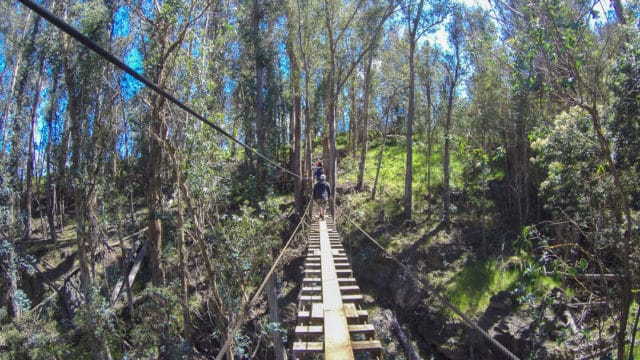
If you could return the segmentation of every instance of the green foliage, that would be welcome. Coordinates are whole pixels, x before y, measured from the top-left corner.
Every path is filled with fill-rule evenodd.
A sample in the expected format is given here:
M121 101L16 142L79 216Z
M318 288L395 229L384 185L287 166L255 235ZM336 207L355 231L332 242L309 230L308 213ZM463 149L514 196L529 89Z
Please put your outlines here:
M37 312L27 312L24 316L19 319L14 319L12 322L0 327L0 360L19 360L24 359L41 360L63 358L68 358L78 351L73 345L71 340L59 327L55 319L58 311L54 301L50 301L42 306Z
M467 265L455 278L452 283L445 289L445 296L464 313L476 315L485 311L489 303L490 297L502 290L510 290L514 288L521 275L519 271L512 269L507 269L504 263L493 259L485 261L480 261Z
M609 189L612 188L611 177L606 175L607 169L600 156L600 149L594 134L590 117L583 111L577 108L572 108L569 112L563 113L557 116L552 126L548 128L539 129L531 146L536 155L532 160L533 164L545 168L547 174L540 186L540 195L545 201L545 207L552 211L557 217L562 217L562 211L569 214L580 223L590 220L591 214L591 209L607 208L606 204L612 201Z
M141 305L136 308L136 324L129 334L133 348L125 352L124 357L134 359L154 359L158 358L189 359L190 349L180 335L180 308L179 300L176 292L169 288L162 288L148 287L143 292Z
M101 295L97 286L91 285L85 303L80 306L74 317L74 325L76 326L79 337L76 350L82 353L89 353L91 349L100 349L103 340L109 341L117 336L117 330L118 320L114 310L109 304L106 298Z

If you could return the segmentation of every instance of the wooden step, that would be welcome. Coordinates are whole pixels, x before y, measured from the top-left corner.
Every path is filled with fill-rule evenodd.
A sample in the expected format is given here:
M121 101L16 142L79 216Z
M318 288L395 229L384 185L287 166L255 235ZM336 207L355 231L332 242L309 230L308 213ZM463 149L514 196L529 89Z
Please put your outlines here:
M324 317L324 310L323 303L314 303L312 304L311 315L311 321L323 319Z
M365 340L363 341L351 341L351 345L354 352L368 352L375 356L380 356L382 348L380 340Z
M350 334L363 334L367 336L373 336L375 333L375 329L373 325L374 324L349 324L348 327Z
M311 277L307 277L303 278L303 285L316 284L321 284L322 280L320 277L316 276L309 276Z
M303 278L303 285L307 285L315 283L321 283L322 279L318 276L310 276ZM356 283L356 279L352 277L339 277L338 281L340 285L355 285Z
M303 286L301 290L301 293L317 293L322 291L322 287L320 286Z
M361 310L357 309L356 305L352 303L343 304L346 317L349 324L360 324L368 321L368 310Z
M363 295L359 294L346 294L342 295L342 301L345 303L353 303L358 304L362 302L364 300Z
M295 331L296 336L322 335L323 333L323 325L300 325L296 326ZM356 326L362 326L360 325L353 325Z
M341 293L346 294L350 294L359 293L360 291L360 290L359 286L355 285L341 285L340 288Z
M324 317L323 304L321 303L311 303L311 310L302 310L298 312L298 323L307 322L314 324L321 323Z
M313 354L322 353L324 349L323 342L295 342L292 349L294 354Z
M301 295L299 301L302 302L307 302L305 303L313 302L322 301L322 296L320 295Z

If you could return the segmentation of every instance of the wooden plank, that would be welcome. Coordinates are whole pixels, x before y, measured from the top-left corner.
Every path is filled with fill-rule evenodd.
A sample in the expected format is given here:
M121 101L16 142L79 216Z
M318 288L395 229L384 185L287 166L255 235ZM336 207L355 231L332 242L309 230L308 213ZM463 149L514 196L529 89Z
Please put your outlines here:
M303 278L303 284L321 283L321 278L319 277L307 277Z
M356 303L356 304L360 303L364 300L363 295L359 294L346 294L342 295L342 301L346 303Z
M345 360L354 359L353 351L351 347L351 342L348 330L348 325L342 302L339 286L338 278L333 260L333 250L330 246L327 227L325 222L321 221L319 227L320 227L322 266L322 279L324 315L324 326L325 332L324 336L325 360Z
M374 324L352 324L348 326L350 334L362 334L366 335L371 336L375 334L375 329L373 325Z
M323 326L321 325L300 325L296 326L295 331L296 336L322 335L323 331Z
M309 320L311 312L308 310L300 310L302 311L298 311L298 315L297 316L298 320L296 320L300 323L301 322L305 322Z
M308 353L321 353L323 350L323 345L325 345L321 342L295 342L293 345L293 350L294 354L303 353L301 354Z
M344 306L346 316L349 324L359 324L368 321L368 310L359 310L354 303L345 303Z
M360 291L360 287L357 285L340 285L340 292L344 294L350 294L359 293Z
M335 269L334 267L335 274L339 276L351 276L352 274L352 270L350 269Z
M343 284L356 284L356 279L352 277L341 277L343 278L338 278L338 282L342 285Z
M353 341L351 342L353 350L356 351L360 352L360 351L373 353L378 355L381 351L382 347L380 340L365 340L363 341Z
M314 320L319 320L323 319L324 315L324 310L323 303L313 303L312 306L311 315L311 319Z
M313 293L320 292L321 290L321 286L303 286L301 290L301 293Z
M300 297L300 301L303 302L315 302L322 301L322 295L301 295Z

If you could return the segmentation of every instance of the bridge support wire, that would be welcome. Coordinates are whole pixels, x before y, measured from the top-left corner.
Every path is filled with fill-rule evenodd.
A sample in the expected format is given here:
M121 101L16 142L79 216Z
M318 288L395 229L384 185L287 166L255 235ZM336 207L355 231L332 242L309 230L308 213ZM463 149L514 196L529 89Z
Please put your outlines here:
M220 127L203 116L168 92L127 65L111 53L83 34L59 17L41 5L32 0L17 0L27 7L59 29L73 38L115 66L141 82L147 87L163 97L186 112L192 115L203 123L214 129L225 137L251 152L267 163L295 177L305 180L310 179L298 174L297 174L285 168L273 160L238 139Z
M298 224L292 234L276 259L269 271L249 302L245 303L243 311L231 331L227 334L227 338L221 350L215 359L220 360L224 357L240 327L244 322L251 308L260 298L270 278L274 273L282 258L285 252L289 247L297 234L302 224L305 223L305 218L308 214L311 202L309 202Z
M415 281L421 285L435 296L447 307L462 319L466 325L480 334L496 348L501 351L504 355L513 360L520 360L519 358L497 340L492 337L483 329L454 305L443 295L436 289L421 278L412 270L387 251L384 247L363 229L347 214L338 207L336 207L341 214L348 220L374 244L385 253L385 255L402 268L404 272L408 275Z

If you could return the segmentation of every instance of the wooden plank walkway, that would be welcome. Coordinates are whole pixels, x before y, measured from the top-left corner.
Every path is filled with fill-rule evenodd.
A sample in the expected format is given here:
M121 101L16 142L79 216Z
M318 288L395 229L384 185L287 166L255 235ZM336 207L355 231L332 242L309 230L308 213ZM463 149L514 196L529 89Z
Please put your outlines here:
M324 220L319 220L314 212L311 234L310 232L304 271L304 278L299 297L298 325L295 330L296 340L293 345L293 358L322 358L330 360L343 360L354 359L355 353L362 354L357 358L368 355L373 359L380 358L382 349L380 341L374 339L375 329L368 321L368 312L360 308L363 298L354 278L351 267L342 247L342 242L331 217L326 215Z

